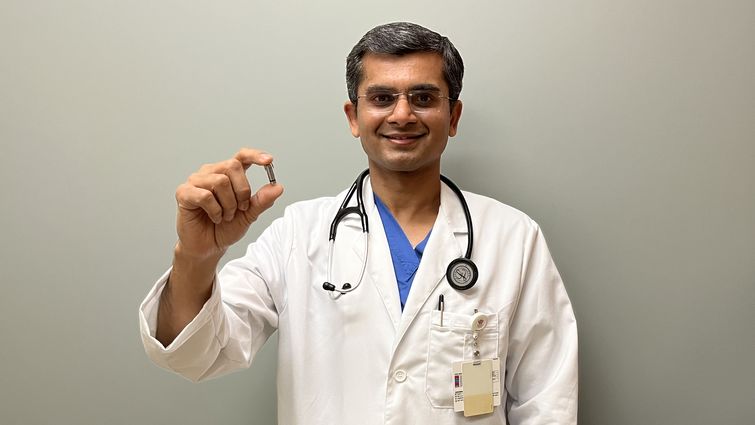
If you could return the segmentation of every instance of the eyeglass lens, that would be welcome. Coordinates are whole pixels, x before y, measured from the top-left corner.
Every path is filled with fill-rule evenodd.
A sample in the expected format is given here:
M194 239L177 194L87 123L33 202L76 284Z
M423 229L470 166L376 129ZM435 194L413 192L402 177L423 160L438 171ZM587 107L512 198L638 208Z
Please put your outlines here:
M405 95L412 111L416 113L425 113L437 111L441 108L443 100L448 98L433 91L423 90L415 90L404 93L376 92L361 96L363 98L367 108L372 111L382 113L392 111L395 107L402 95Z

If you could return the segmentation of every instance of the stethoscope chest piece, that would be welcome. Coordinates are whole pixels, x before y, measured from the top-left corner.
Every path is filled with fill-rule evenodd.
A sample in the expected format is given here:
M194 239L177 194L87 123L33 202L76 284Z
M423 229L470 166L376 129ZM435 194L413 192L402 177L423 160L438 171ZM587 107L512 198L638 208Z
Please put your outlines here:
M456 290L466 290L474 286L478 278L478 270L475 264L470 259L463 257L454 260L450 263L447 269L446 276L449 284Z

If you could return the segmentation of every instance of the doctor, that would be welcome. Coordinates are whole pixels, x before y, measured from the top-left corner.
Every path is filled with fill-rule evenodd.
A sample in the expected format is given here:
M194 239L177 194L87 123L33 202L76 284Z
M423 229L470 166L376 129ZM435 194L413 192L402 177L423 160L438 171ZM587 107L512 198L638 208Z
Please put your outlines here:
M265 184L253 195L244 169L273 162L269 154L244 148L229 160L204 166L176 190L178 239L172 267L157 282L140 307L141 332L146 352L155 363L196 382L248 367L269 336L278 330L278 420L280 424L577 424L577 328L569 300L538 225L521 212L487 197L465 192L461 198L440 178L440 159L449 138L456 135L463 107L459 99L464 64L450 40L416 24L394 23L372 28L355 46L347 59L347 83L350 100L343 106L352 135L359 138L367 156L370 174L359 188L370 231L365 234L359 215L347 214L337 226L337 236L329 259L329 228L347 194L295 203L250 245L244 257L231 261L217 274L217 265L228 247L240 240L254 221L284 192L280 184ZM474 233L471 255L479 276L471 287L454 290L446 275L448 264L465 255L470 235L462 200L466 199ZM340 290L347 281L354 290L345 294L322 288L327 280Z

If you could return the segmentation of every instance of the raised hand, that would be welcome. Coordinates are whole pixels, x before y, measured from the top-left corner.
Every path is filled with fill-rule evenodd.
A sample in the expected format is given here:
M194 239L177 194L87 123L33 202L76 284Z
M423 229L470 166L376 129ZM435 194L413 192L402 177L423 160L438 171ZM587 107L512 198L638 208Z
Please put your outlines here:
M177 225L179 244L182 254L193 257L204 258L220 255L230 246L242 238L253 222L281 196L284 188L279 184L264 184L252 196L252 189L245 173L251 165L266 165L272 162L272 156L254 149L241 149L234 157L224 161L204 165L176 189L176 199L178 204Z

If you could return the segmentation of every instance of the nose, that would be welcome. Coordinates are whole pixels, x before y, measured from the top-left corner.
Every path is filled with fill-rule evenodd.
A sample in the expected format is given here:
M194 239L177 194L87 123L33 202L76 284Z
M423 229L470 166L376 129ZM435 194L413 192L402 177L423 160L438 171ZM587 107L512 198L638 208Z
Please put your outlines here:
M391 113L387 118L387 121L392 124L401 125L416 122L417 118L412 109L407 94L401 94L396 101L394 108Z

